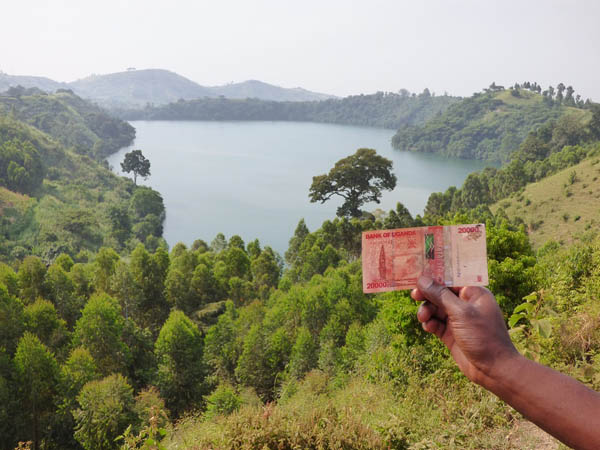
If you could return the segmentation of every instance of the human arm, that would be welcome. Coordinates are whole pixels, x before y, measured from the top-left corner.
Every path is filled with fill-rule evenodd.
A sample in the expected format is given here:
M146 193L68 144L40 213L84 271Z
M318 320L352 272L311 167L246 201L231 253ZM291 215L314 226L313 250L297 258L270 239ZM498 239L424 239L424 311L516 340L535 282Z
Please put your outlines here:
M415 300L426 301L420 306L417 316L425 331L435 334L447 346L462 372L471 380L492 392L537 425L569 446L584 449L600 449L600 395L572 378L530 360L520 355L510 340L502 314L491 291L480 287L466 287L452 290L436 283L428 277L420 277L417 288L410 293Z

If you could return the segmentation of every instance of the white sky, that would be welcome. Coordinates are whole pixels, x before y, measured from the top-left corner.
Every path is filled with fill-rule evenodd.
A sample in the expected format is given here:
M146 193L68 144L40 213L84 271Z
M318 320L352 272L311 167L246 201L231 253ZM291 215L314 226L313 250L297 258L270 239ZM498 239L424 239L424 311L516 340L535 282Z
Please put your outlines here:
M545 87L563 82L585 97L600 101L600 1L594 0L371 0L365 1L343 0L169 0L0 0L0 70L10 74L46 76L59 81L70 81L90 75L122 71L128 67L169 69L206 86L256 79L286 87L300 86L311 90L340 95L407 89L418 93L426 87L440 94L468 95L493 82L506 85L527 80L536 81Z

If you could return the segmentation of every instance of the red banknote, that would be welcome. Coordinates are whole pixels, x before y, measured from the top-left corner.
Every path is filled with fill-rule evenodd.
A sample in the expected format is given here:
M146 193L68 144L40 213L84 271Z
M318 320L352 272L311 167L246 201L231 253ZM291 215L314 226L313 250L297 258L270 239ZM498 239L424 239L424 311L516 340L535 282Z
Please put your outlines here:
M366 231L362 235L363 292L370 293L415 288L418 277L424 274L447 286L482 286L488 284L486 237L484 223L464 225L436 226L387 230Z

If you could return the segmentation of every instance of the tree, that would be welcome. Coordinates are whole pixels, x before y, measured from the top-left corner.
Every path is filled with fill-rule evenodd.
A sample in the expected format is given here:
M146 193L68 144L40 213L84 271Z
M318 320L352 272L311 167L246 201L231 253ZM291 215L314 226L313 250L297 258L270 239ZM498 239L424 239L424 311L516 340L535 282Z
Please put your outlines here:
M232 301L227 301L224 313L219 316L217 323L209 328L206 334L205 341L205 359L207 363L211 368L214 375L221 379L227 379L233 382L239 351L236 342L236 329L235 324L238 314Z
M45 294L45 284L46 266L38 256L27 256L23 261L19 269L18 274L19 285L21 292L21 298L23 298L26 303L32 303L36 298Z
M77 397L84 385L91 381L101 378L97 370L96 365L91 355L87 349L83 347L78 347L72 350L67 360L60 369L59 382L59 387L60 399L57 403L57 409L53 417L51 428L52 428L52 439L56 447L54 448L78 448L77 442L72 434L75 427L75 421L74 414L77 409Z
M158 365L157 385L168 407L176 418L184 411L201 405L205 388L204 380L205 376L205 366L203 356L203 339L198 327L181 311L173 310L161 329L155 344L155 353Z
M136 415L134 411L134 404L133 389L121 374L113 374L99 381L91 381L86 384L77 398L81 408L74 413L76 422L75 437L85 450L110 450L116 448L115 439L124 432L127 426L136 421Z
M158 217L164 217L165 211L163 199L160 193L146 186L141 186L136 188L130 200L130 206L138 218L143 218L150 214L154 214Z
M4 285L0 281L0 348L12 355L16 348L19 339L22 334L25 327L23 305L21 301L15 297L9 294Z
M266 355L266 341L263 330L260 323L256 323L252 327L244 339L243 346L235 371L235 376L238 381L244 385L253 387L261 397L268 398L273 387L276 375L269 367Z
M39 298L33 303L25 307L24 312L24 319L26 330L37 336L43 344L54 350L58 350L65 342L67 338L67 334L66 322L60 318L54 306L50 301Z
M414 220L412 216L406 207L402 203L398 202L396 206L396 210L390 210L387 216L384 221L384 228L388 229L399 228L403 228L410 227L414 225Z
M133 150L125 155L124 161L121 163L121 167L124 172L128 173L133 172L134 178L134 184L137 184L137 177L138 175L146 179L150 174L150 161L144 157L141 150Z
M139 316L134 318L139 325L143 327L150 327L153 332L157 332L166 317L168 313L169 306L164 297L165 281L169 263L169 257L165 250L160 248L153 254L148 253L142 244L138 244L136 248L131 254L131 258L130 268L135 285L139 288L142 294L139 299L140 303L137 305Z
M3 283L6 288L8 293L12 296L18 297L19 292L19 280L17 275L11 267L4 263L0 263L0 283Z
M33 449L38 450L40 441L40 424L48 413L52 412L54 406L53 402L57 386L59 369L53 354L39 340L35 335L26 332L19 342L14 359L14 365L21 387L21 392L26 406L32 417Z
M66 320L68 325L72 327L78 317L82 305L77 299L74 294L75 286L70 276L69 272L60 265L57 259L48 269L45 277L45 281L49 299L54 303L58 312L62 318Z
M307 327L300 327L292 350L288 369L291 375L297 378L299 378L311 369L315 367L317 362L317 347L314 339Z
M588 125L590 130L590 134L592 135L592 138L600 140L600 104L595 104L591 106L592 113L592 117Z
M294 233L294 235L289 241L289 247L285 254L285 260L288 265L293 265L298 255L299 250L307 235L310 233L308 228L305 223L304 219L301 219L298 224Z
M562 104L564 96L563 93L564 92L566 88L563 83L559 83L559 84L557 87L557 92L556 99L560 105L561 104Z
M347 216L358 217L362 214L359 208L365 203L373 201L379 204L383 189L392 190L396 187L397 178L392 172L392 161L378 155L374 149L361 148L354 154L338 161L328 174L321 175L313 177L313 181L309 191L311 202L319 201L323 203L328 200L335 194L345 199L344 203L337 210L337 216Z
M123 341L123 335L125 322L121 314L121 308L118 302L105 293L93 295L87 303L82 312L82 316L77 320L73 337L73 345L86 347L93 357L101 374L105 375L115 372L123 372L130 357L130 351Z
M99 292L111 293L111 277L114 275L116 266L119 261L119 255L111 248L105 247L101 247L96 257L94 264L94 281L95 289Z

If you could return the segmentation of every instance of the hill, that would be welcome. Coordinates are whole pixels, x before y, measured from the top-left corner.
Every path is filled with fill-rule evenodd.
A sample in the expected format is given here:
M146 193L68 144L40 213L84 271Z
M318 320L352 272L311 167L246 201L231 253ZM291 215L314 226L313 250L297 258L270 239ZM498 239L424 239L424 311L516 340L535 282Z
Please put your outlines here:
M247 80L247 81L220 86L208 87L212 94L211 96L223 96L226 98L236 99L255 98L263 100L280 101L292 101L296 102L315 101L330 99L335 97L331 95L313 92L307 90L299 87L293 88L284 88L256 80Z
M449 96L431 96L427 90L420 95L410 94L406 91L399 93L379 92L375 94L350 96L345 98L306 102L287 101L283 102L262 100L254 98L241 100L222 98L213 99L209 98L175 102L164 106L148 107L142 110L130 110L112 111L119 117L129 120L254 120L306 121L381 127L395 129L405 125L416 126L440 114L460 99Z
M73 147L76 152L98 158L104 157L131 143L135 136L135 129L129 124L108 115L104 110L82 99L69 90L59 90L54 94L48 94L35 88L26 89L22 88L11 88L4 93L0 95L0 114L10 115L14 119L26 123L51 136L66 147Z
M541 95L537 92L521 88L513 89L495 88L482 93L478 93L451 106L442 114L421 125L406 125L400 128L392 140L393 147L402 150L441 154L445 156L487 160L504 163L510 160L511 153L517 149L531 131L551 121L555 121L568 114L575 120L586 120L589 115L582 109L583 103L578 103L571 97L569 102L558 101L547 95Z
M182 76L170 71L158 69L149 69L147 70L135 70L102 75L94 75L69 83L69 87L83 97L107 107L125 106L130 107L140 107L149 104L163 104L183 98L187 99L208 96L213 96L210 90Z
M104 143L81 119L69 102L84 102L69 93L59 93L56 100L45 94L38 94L19 99L11 98L14 106L8 114L0 112L0 261L15 261L28 254L38 255L51 262L60 252L85 258L86 252L94 252L106 244L119 250L142 241L157 245L162 234L162 223L164 219L164 205L159 194L146 187L136 187L131 180L114 175L103 162L94 160L88 156L102 157L94 152L97 143ZM56 138L18 119L17 115L26 113L32 120L36 117L47 117L40 123L47 124L56 119L56 126L51 126L49 131L57 133ZM129 125L111 117L117 133L111 135L111 143L130 141ZM60 141L75 136L95 136L96 144L80 140L77 147L66 148ZM20 110L22 100L27 107Z
M591 229L596 229L600 221L600 184L598 180L600 176L600 160L597 156L586 159L580 163L534 183L529 184L523 189L507 198L494 204L490 208L495 215L501 208L509 218L520 218L526 225L530 239L534 247L539 247L549 240L554 240L568 245L572 244L585 232Z
M31 76L25 76L11 75L0 72L0 92L6 91L11 87L21 86L25 88L37 88L47 92L53 92L59 89L64 89L68 88L67 84L56 81L45 77Z
M12 87L37 88L49 93L61 89L70 89L80 96L108 108L140 108L148 104L162 105L182 99L186 100L206 97L213 98L222 97L238 99L253 98L275 101L317 101L336 97L331 95L313 92L299 87L293 88L285 88L256 80L251 80L219 86L203 86L176 73L162 69L127 70L126 71L100 75L95 74L69 83L58 82L45 77L17 76L0 73L0 93Z

